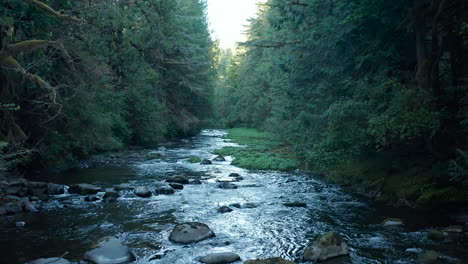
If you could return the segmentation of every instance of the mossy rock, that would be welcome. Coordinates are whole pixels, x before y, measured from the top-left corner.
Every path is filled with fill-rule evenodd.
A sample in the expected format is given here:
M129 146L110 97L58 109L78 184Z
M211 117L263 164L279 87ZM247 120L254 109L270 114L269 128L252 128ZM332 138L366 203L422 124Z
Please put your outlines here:
M202 161L203 160L199 157L191 157L187 160L191 163L198 163Z

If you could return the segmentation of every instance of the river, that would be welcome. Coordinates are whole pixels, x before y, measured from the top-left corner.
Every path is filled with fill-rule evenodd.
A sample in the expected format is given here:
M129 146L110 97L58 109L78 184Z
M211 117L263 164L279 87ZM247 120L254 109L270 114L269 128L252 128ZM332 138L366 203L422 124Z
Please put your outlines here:
M230 165L231 156L224 162L215 162L211 165L191 164L188 157L214 158L213 150L234 144L223 138L226 132L219 130L205 130L197 136L152 152L154 159L136 161L119 156L120 162L97 166L88 166L70 171L44 175L42 180L65 184L90 183L106 188L125 183L134 187L146 186L152 189L165 184L167 178L177 175L202 179L202 185L187 185L173 195L155 195L150 198L138 198L130 191L121 191L117 202L83 202L84 196L67 194L54 197L40 208L40 212L19 214L1 217L0 236L1 263L22 263L42 257L55 257L68 252L65 258L74 261L80 261L84 253L99 239L106 236L121 238L137 257L136 263L166 263L183 264L198 263L195 258L211 253L230 251L239 254L242 260L280 256L286 259L300 262L305 247L311 244L317 236L329 231L339 232L346 240L351 249L350 256L333 260L326 263L417 263L417 252L432 248L442 254L441 263L468 263L466 244L444 244L427 239L427 232L434 228L441 228L447 224L456 224L457 220L444 213L392 210L379 208L360 198L343 192L338 186L298 173L271 171L252 172ZM186 246L171 243L167 238L175 223L195 221L207 224L215 233L217 237ZM235 183L239 189L219 189L217 181L225 179L231 173L238 173L245 179ZM380 224L386 217L399 217L404 219L405 227L386 228ZM241 208L233 207L231 213L218 213L219 206L239 204ZM308 207L285 207L283 202L305 202ZM27 224L20 229L14 225L18 221L23 221Z

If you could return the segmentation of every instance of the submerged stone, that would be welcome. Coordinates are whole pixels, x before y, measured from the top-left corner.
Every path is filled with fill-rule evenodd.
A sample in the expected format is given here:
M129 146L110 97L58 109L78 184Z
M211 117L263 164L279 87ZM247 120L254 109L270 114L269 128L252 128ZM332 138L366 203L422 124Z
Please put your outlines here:
M189 179L183 176L176 176L171 178L170 178L165 181L171 183L185 184L189 184Z
M218 212L221 213L225 213L232 212L233 210L227 206L223 206L219 208L218 207Z
M43 258L39 259L29 262L25 263L28 264L70 264L71 262L65 259L57 257L53 258Z
M307 207L307 204L302 202L290 202L288 203L283 203L284 206L291 207Z
M248 260L243 264L297 264L294 262L292 262L279 257L275 257L277 258L271 258L260 260Z
M112 237L101 240L98 244L98 248L93 249L89 251L84 254L84 259L93 263L98 264L118 264L129 263L135 260L135 258L128 247L122 244L122 242L118 239Z
M441 255L437 252L433 250L428 250L430 251L426 251L420 254L418 257L419 262L425 264L436 263L440 256Z
M220 264L231 263L240 260L240 256L237 254L230 252L224 252L222 253L218 253L210 254L201 258L200 257L200 262L208 264Z
M83 183L81 184L77 184L70 186L68 192L71 194L80 194L84 195L89 194L96 194L102 190L100 187L90 184Z
M168 185L174 189L179 190L181 190L185 187L181 184L177 183L171 183Z
M195 222L189 222L176 225L169 236L169 240L176 243L188 244L201 241L210 238L215 237L214 233L206 224Z
M156 193L159 195L170 195L175 193L174 189L168 186L161 186L156 189Z

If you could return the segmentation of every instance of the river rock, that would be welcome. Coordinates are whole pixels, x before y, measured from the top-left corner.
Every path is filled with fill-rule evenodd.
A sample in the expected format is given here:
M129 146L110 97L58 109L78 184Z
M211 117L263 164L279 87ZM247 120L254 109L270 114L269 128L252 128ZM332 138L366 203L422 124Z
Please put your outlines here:
M225 157L221 155L219 155L213 159L213 161L222 162L222 161L226 161Z
M49 183L47 189L48 187L48 194L51 195L60 195L65 193L65 186L63 185L51 183Z
M95 195L89 195L87 196L86 196L84 200L88 202L92 202L97 201L100 199L99 196Z
M195 180L191 180L190 183L190 184L195 185L201 185L202 183L203 182L199 179L193 179Z
M243 264L297 264L294 262L292 262L279 257L275 257L277 258L271 258L260 260L248 260Z
M98 243L98 248L93 249L89 251L84 254L84 259L93 263L98 264L118 264L129 263L135 260L134 256L131 252L129 248L122 244L122 242L118 239L110 237L112 238L106 238L102 240Z
M180 190L181 190L185 187L181 184L177 183L169 183L169 186L173 188L173 189Z
M229 252L225 252L223 253L218 253L210 254L201 258L200 257L200 262L208 264L220 264L231 263L240 260L240 256L237 254Z
M397 218L388 218L386 219L382 222L383 227L384 226L399 226L404 225L403 221L401 219Z
M156 189L156 193L159 195L170 195L175 193L174 189L168 186L161 186Z
M8 184L4 189L4 193L7 195L14 195L18 196L23 197L27 195L28 191L26 184L23 182L19 181L17 182L13 182Z
M14 214L22 212L23 208L23 203L20 201L12 201L6 203L2 206L8 215L9 214Z
M440 254L435 251L431 250L427 251L426 251L418 255L418 259L420 263L427 264L436 263L440 256Z
M2 206L1 208L0 206L0 217L2 215L6 215L8 213L6 209Z
M114 189L117 191L132 190L136 189L128 184L124 183L123 183L115 186L114 185Z
M90 184L83 183L81 184L77 184L70 186L68 192L71 194L78 194L87 195L96 194L102 190L100 187Z
M215 237L214 233L206 224L195 222L189 222L176 225L169 236L169 240L176 243L188 244L201 241L210 238Z
M307 204L302 202L289 202L287 203L283 203L284 206L291 207L307 207Z
M443 241L448 235L447 233L437 230L432 230L428 233L428 237L433 240L438 241Z
M452 233L463 233L465 228L463 226L457 225L452 225L448 227L443 229L443 232Z
M104 200L107 201L112 201L116 200L119 196L118 192L116 190L112 189L106 189L106 191L103 197Z
M209 165L213 163L211 161L207 159L204 159L199 163L203 165Z
M305 249L304 254L304 260L309 261L323 261L335 257L343 255L349 255L349 249L343 238L339 234L335 232L330 232L320 237L314 242L312 246Z
M219 208L218 207L218 212L221 213L226 213L234 211L229 207L227 206L223 206Z
M140 197L145 198L151 197L152 195L151 191L146 187L144 186L140 187L138 187L134 190L134 194Z
M237 173L231 173L227 176L230 177L232 177L237 178L235 177L239 177L241 176Z
M183 176L176 176L166 180L166 182L172 183L185 184L189 184L189 179Z
M222 182L218 184L218 188L225 189L236 189L238 188L237 185L234 184L229 182Z
M35 207L31 202L27 201L28 202L23 202L23 207L25 211L30 212L38 212L38 211Z
M28 264L70 264L72 263L67 260L62 258L57 257L53 258L43 258L39 259L29 262L25 263Z

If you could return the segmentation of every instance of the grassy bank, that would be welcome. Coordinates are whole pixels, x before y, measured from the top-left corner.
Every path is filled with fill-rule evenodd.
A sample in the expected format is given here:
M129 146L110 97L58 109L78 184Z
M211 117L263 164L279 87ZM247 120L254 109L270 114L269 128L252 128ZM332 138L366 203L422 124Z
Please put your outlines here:
M229 134L225 137L242 146L240 147L226 147L216 150L214 153L218 155L231 156L235 158L232 164L244 168L254 170L285 170L297 168L300 164L294 155L292 147L286 146L278 139L270 133L257 131L259 130L244 128L229 129Z

